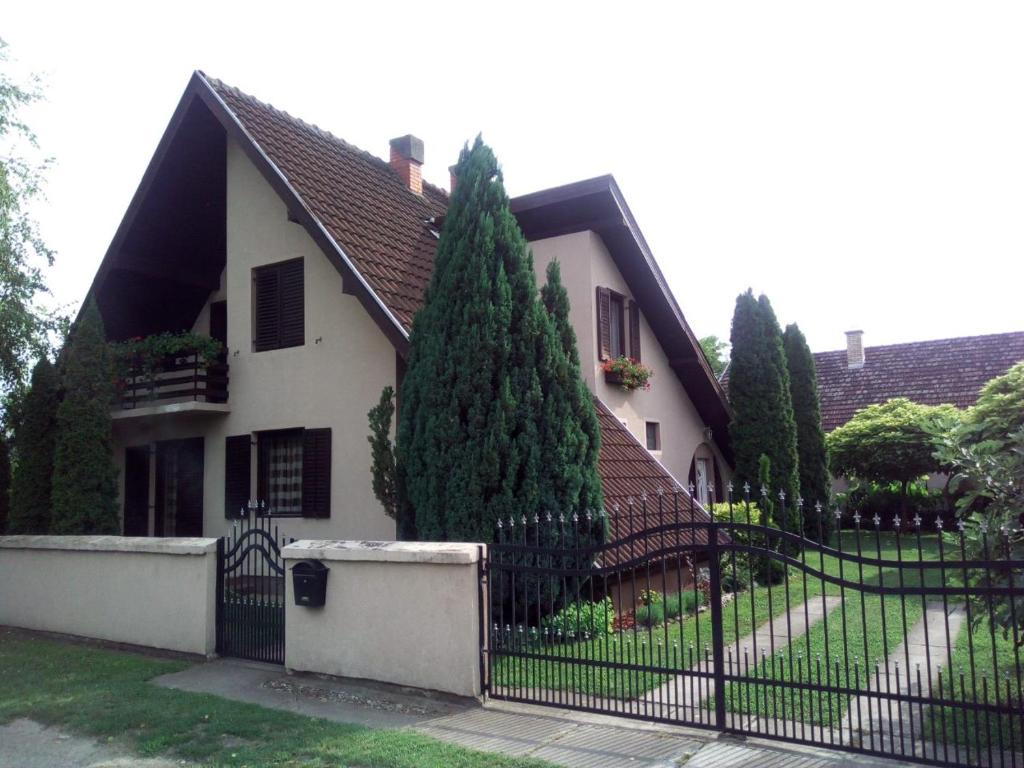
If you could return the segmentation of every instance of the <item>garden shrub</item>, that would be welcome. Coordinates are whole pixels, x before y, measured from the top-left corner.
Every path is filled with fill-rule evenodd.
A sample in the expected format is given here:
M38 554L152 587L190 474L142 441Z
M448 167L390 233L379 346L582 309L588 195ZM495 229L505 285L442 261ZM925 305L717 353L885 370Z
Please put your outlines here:
M678 617L682 615L695 613L697 608L704 604L704 596L702 592L690 590L684 590L667 595L664 602L664 612L665 618L670 619Z
M666 616L665 605L660 603L652 603L638 607L635 614L636 622L638 625L650 627L659 625L664 623Z
M649 605L662 602L662 594L656 590L652 589L646 589L641 591L639 597L641 604L645 605Z
M941 516L946 524L952 524L953 509L950 498L939 489L929 489L923 480L908 484L905 497L901 491L901 484L897 482L891 483L862 482L854 485L847 492L836 495L842 510L840 527L855 528L854 514L860 514L860 528L870 530L874 528L873 518L876 514L881 518L880 530L892 530L894 518L902 512L903 519L908 522L918 515L930 524Z
M730 592L741 591L750 587L752 580L762 585L778 585L784 578L786 565L777 559L766 555L756 555L740 551L724 553L720 558L722 589ZM780 529L757 504L752 502L748 505L744 503L734 503L730 512L730 505L726 503L712 505L712 513L717 521L762 525L775 530ZM740 528L726 531L734 541L740 544L751 544L775 550L779 548L779 538L770 535L750 532ZM733 574L733 556L735 556L735 578Z
M611 634L614 628L615 612L611 597L606 597L598 602L581 601L570 603L555 614L542 620L542 627L557 636L560 631L563 637L570 638Z

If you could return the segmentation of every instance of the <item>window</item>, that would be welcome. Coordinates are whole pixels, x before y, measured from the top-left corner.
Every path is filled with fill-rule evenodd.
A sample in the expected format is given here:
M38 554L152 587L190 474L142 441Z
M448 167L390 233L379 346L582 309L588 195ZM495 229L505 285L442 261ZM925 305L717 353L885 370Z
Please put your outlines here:
M651 451L661 451L660 426L658 422L647 421L646 424L646 441L647 449Z
M302 515L303 471L303 430L295 429L260 433L258 437L258 493L260 501L264 502L275 515Z
M710 479L709 474L709 460L706 458L696 458L695 463L696 490L697 502L706 507L709 502L709 485Z
M613 293L610 298L609 337L609 351L612 358L617 358L626 355L624 324L624 305L623 296Z
M253 348L256 352L304 345L304 266L301 258L253 269Z
M640 315L637 303L608 288L598 287L597 294L599 357L601 361L627 356L640 363ZM627 325L627 307L628 309L628 328Z
M230 519L245 516L250 496L250 476L251 446L256 444L256 499L275 515L330 518L332 432L330 428L295 428L257 433L255 443L248 434L227 437L225 445L225 516Z

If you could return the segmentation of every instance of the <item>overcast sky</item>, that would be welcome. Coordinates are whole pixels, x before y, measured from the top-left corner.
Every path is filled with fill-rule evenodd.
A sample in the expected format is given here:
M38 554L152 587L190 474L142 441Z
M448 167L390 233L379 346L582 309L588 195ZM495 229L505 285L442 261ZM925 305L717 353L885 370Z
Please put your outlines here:
M499 155L512 196L609 172L615 176L695 333L727 337L736 294L749 287L769 295L782 323L799 322L815 350L841 348L845 329L863 328L867 345L1024 329L1021 295L1024 266L1024 2L768 2L658 3L274 3L56 3L6 2L0 30L19 66L45 75L48 100L27 114L54 166L48 177L48 201L36 210L45 237L59 255L49 280L60 302L80 302L193 69L202 70L383 157L390 138L412 132L426 141L425 178L443 186L462 143L480 131Z

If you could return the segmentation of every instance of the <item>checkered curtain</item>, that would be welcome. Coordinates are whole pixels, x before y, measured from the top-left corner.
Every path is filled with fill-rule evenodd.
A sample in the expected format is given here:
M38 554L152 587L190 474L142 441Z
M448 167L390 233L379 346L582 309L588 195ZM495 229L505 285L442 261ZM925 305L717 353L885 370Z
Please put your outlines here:
M267 501L274 514L302 514L303 439L300 433L295 435L281 436L274 437L268 450Z

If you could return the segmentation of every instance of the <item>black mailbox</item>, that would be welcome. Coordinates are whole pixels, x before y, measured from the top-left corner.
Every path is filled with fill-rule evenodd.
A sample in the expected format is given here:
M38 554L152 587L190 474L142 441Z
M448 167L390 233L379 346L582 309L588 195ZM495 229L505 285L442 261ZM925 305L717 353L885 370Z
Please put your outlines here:
M292 569L295 605L309 607L323 607L325 603L327 579L330 570L320 561L303 561L296 564Z

